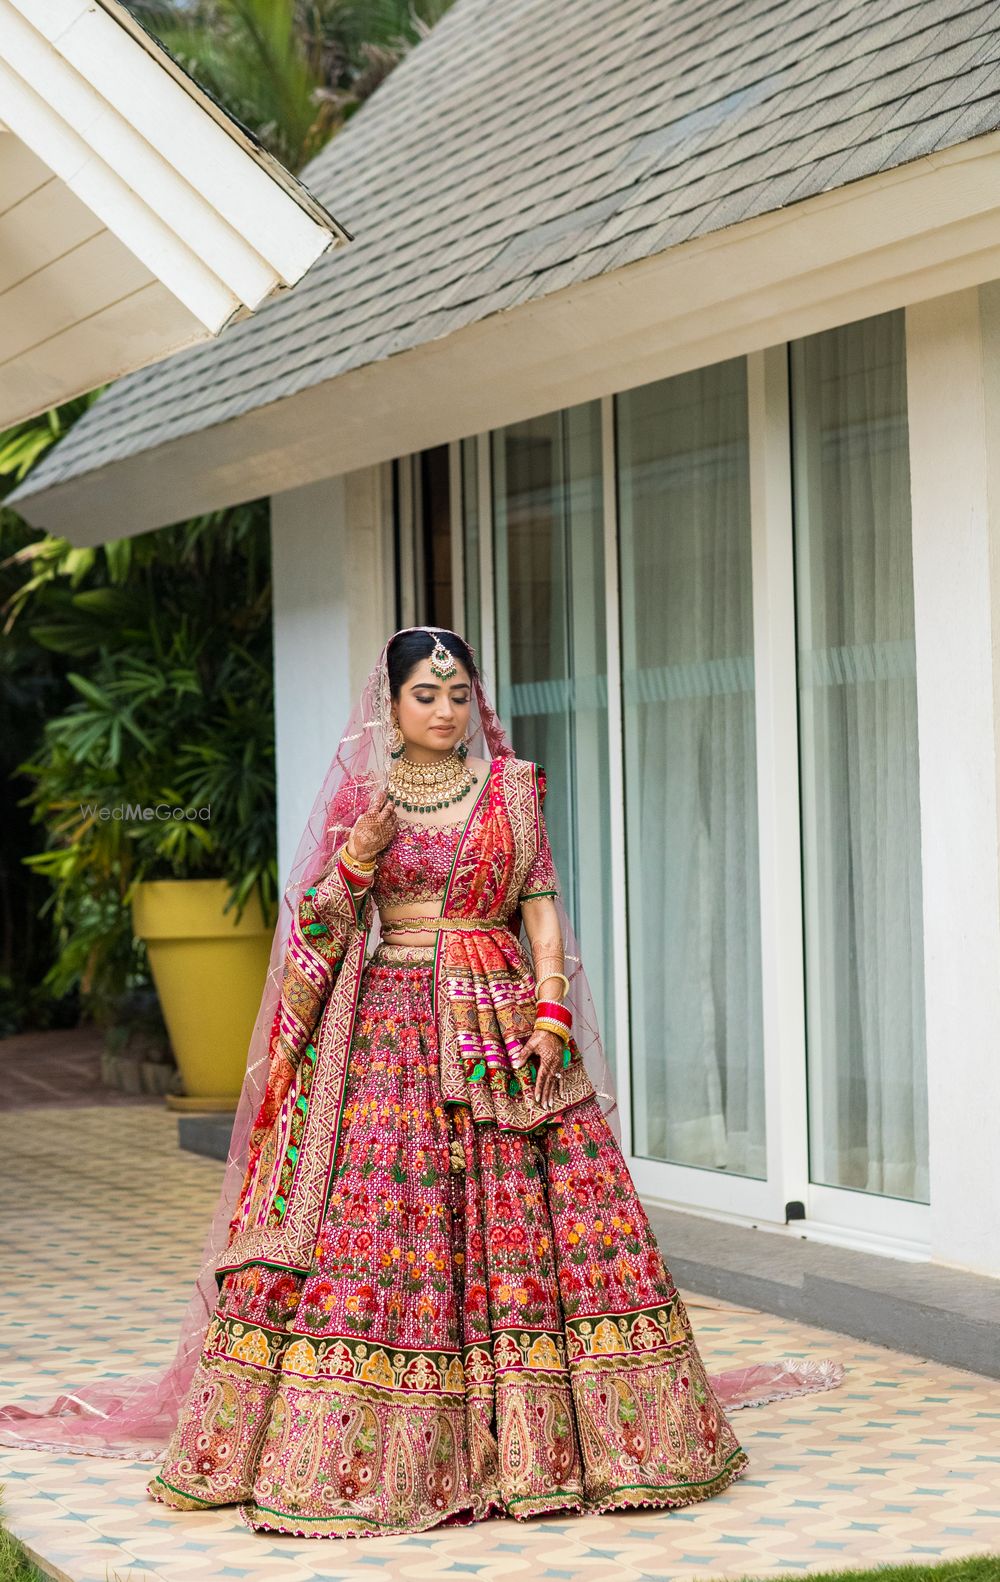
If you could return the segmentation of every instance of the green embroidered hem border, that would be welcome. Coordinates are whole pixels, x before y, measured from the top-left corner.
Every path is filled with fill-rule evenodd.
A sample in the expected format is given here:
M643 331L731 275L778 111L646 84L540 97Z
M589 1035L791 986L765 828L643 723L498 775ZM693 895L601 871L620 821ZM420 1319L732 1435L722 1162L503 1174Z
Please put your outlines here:
M276 1271L299 1275L306 1277L310 1273L309 1268L253 1258L250 1258L236 1265L216 1270L215 1275L217 1286L220 1290L225 1278L228 1274L242 1272L245 1268L258 1267L269 1268Z
M725 1489L749 1462L749 1455L739 1446L725 1460L720 1468L711 1478L658 1484L617 1484L600 1496L589 1499L575 1491L554 1489L547 1494L515 1496L505 1500L498 1495L485 1502L489 1507L504 1509L516 1519L524 1519L554 1509L575 1509L585 1514L596 1514L613 1507L680 1505L695 1503ZM368 1532L391 1532L423 1531L430 1525L440 1525L441 1519L453 1512L443 1512L430 1523L411 1529L352 1512L331 1512L316 1516L250 1502L243 1502L252 1526L254 1512L293 1524L324 1524L332 1531L347 1525ZM469 1499L455 1506L454 1511L479 1508L484 1503L483 1499ZM697 1491L687 1500L670 1497L687 1490ZM529 1507L516 1513L515 1507ZM634 1500L628 1499L632 1494L640 1497Z
M391 1528L393 1524L354 1513L346 1513L340 1514L333 1512L318 1516L305 1515L298 1511L291 1512L247 1501L251 1512L259 1511L264 1514L277 1516L292 1522L324 1522L330 1524L338 1522L350 1523L369 1531Z
M702 1480L690 1480L667 1484L644 1484L640 1483L618 1485L594 1502L595 1506L624 1493L639 1492L653 1494L664 1494L674 1489L710 1489L729 1473L733 1462L749 1465L749 1456L741 1445L733 1450L726 1458L719 1470L710 1478Z
M169 1489L173 1493L204 1508L212 1508L219 1503L206 1500L186 1490L181 1489L174 1485L157 1473L150 1481L161 1484L165 1488Z

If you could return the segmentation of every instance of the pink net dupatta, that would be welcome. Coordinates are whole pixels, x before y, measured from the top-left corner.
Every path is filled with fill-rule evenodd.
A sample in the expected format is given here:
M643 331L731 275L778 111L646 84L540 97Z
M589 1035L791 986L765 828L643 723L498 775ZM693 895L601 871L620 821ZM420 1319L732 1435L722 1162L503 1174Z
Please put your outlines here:
M0 1444L16 1448L64 1451L145 1461L158 1459L164 1451L189 1388L217 1299L216 1268L228 1243L231 1221L246 1173L251 1132L265 1093L270 1061L272 1029L281 998L285 955L293 920L304 892L317 881L358 816L386 784L390 762L391 717L387 659L390 637L369 674L317 794L293 859L276 924L261 1000L251 1039L221 1186L172 1360L149 1372L97 1377L68 1387L43 1407L33 1402L0 1405ZM834 1387L843 1378L843 1367L832 1359L810 1360L782 1357L708 1376L723 1409L729 1410ZM596 1012L576 935L561 898L564 888L557 874L557 906L562 930L574 1034L601 1108L617 1140L621 1135L614 1084L604 1053ZM477 674L474 679L469 735L469 754L489 760L515 752ZM381 937L377 910L369 930L369 949ZM403 628L438 634L437 627Z

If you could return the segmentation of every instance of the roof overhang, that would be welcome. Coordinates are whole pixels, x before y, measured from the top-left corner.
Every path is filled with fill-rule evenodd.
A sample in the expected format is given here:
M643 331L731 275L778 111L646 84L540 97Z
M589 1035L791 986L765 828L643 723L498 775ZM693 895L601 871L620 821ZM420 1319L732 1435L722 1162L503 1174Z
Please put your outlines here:
M117 0L0 0L0 428L13 423L217 333L275 293L294 285L325 249L351 238L322 205L177 65Z
M207 510L274 493L598 397L872 314L1000 277L1000 133L991 133L893 169L691 241L603 276L567 288L232 419L42 490L10 497L29 521L83 546L145 531Z

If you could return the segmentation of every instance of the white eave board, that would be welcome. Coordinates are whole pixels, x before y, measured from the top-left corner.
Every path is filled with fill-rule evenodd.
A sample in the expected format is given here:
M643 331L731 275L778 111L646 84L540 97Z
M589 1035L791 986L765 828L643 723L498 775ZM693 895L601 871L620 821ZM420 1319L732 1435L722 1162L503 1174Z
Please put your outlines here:
M351 238L324 206L188 77L116 0L0 0L0 428L211 336L297 282L323 252Z

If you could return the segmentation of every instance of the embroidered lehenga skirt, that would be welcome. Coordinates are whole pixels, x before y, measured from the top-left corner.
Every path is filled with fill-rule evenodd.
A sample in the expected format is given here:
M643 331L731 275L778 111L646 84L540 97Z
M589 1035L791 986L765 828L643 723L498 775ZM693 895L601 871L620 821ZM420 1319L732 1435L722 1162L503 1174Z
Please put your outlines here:
M617 1144L592 1096L527 1134L476 1122L469 1108L442 1103L432 998L433 946L380 943L363 967L330 1189L311 1267L304 1276L255 1265L226 1274L193 1385L165 1459L148 1492L172 1506L191 1509L236 1503L251 1528L318 1537L408 1533L489 1516L681 1506L718 1494L750 1463L708 1382L685 1308L667 1270Z

